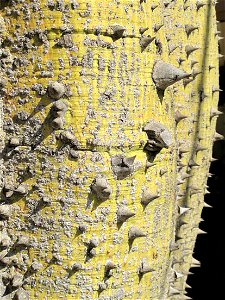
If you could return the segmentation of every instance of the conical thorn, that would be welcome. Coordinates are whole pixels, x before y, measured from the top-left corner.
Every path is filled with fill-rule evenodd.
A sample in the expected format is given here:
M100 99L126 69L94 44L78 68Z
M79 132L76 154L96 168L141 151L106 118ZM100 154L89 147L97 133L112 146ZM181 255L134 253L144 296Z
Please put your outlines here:
M155 84L158 89L163 91L169 86L181 80L190 76L192 74L189 74L179 69L172 65L159 60L158 62L157 60L153 68L153 70L152 77Z

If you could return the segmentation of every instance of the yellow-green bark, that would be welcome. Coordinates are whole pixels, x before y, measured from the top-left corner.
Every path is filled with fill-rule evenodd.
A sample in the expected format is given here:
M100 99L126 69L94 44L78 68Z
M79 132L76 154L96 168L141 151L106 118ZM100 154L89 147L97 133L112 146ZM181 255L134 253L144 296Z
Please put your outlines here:
M1 238L9 236L7 246L1 246L1 254L3 283L7 288L1 299L20 297L21 287L27 291L30 299L185 299L185 284L188 271L192 263L192 254L204 201L205 187L210 161L216 118L212 116L212 109L216 110L218 99L218 55L214 1L193 1L124 1L69 1L30 0L26 1L4 1L0 4L1 74L4 84L1 88L1 97L4 108L4 127L5 143L3 151L4 167L4 184L0 209L8 209L8 215L2 213ZM159 60L179 68L192 76L171 85L164 92L158 91L152 78L154 65ZM152 119L166 127L172 138L172 144L164 148L151 159L146 151L147 135L143 129ZM131 172L121 178L116 176L111 161L119 153L129 158L135 157ZM51 93L51 84L56 82L62 83L62 94L60 98L67 108L55 112L56 100ZM109 193L103 198L95 191L101 175ZM134 215L118 225L118 212L125 207ZM133 225L145 235L132 241L128 235ZM148 191L155 199L145 206L141 204L144 191ZM13 277L19 273L22 277L21 284L13 288ZM145 47L143 38L149 36L155 39ZM150 271L140 276L141 266L150 267ZM179 215L179 207L190 207L189 211ZM30 237L26 245L20 243L21 236ZM69 271L73 263L78 263L78 270ZM187 54L191 46L200 48ZM189 33L190 25L198 28ZM179 113L187 117L179 121ZM107 270L110 261L112 269ZM206 149L197 148L198 144ZM84 232L79 232L79 225Z

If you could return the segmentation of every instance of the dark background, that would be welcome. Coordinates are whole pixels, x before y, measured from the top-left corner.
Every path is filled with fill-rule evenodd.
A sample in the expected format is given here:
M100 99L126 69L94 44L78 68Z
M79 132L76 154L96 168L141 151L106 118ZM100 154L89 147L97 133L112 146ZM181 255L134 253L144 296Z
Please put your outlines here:
M214 208L203 208L202 217L205 221L200 224L201 229L207 232L207 234L203 234L198 236L194 252L194 257L201 262L201 268L193 268L189 270L195 274L189 275L187 283L193 288L188 290L188 296L195 300L225 300L225 294L224 290L225 282L225 205L225 165L219 159L217 162L213 162L210 169L210 172L216 174L208 180L209 190L212 193L205 196L205 201ZM215 143L221 143L220 141Z
M212 206L212 208L203 208L202 217L205 221L200 223L200 228L208 233L206 234L202 234L198 236L193 256L201 262L201 267L189 269L195 274L189 276L187 282L193 289L187 289L188 293L188 296L195 300L225 300L225 216L225 141L218 141L214 143L213 153L213 157L219 160L212 162L210 169L210 173L216 174L208 179L208 183L210 194L205 195L205 202ZM224 23L225 20L225 0L221 0L217 6L217 19ZM217 132L218 132L224 135L225 129L225 115L221 115L218 119L217 124ZM220 88L225 90L225 73L224 60L220 67ZM220 91L219 106L219 110L225 112L225 93Z

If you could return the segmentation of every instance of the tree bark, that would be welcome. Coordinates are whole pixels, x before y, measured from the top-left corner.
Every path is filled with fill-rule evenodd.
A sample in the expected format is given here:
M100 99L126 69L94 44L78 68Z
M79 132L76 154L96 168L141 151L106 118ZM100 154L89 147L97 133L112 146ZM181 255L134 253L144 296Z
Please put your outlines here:
M2 141L2 194L0 208L1 227L0 246L0 290L2 299L188 299L185 290L189 268L200 264L191 258L201 219L211 154L213 140L221 139L215 132L218 98L218 35L216 28L215 5L213 1L178 1L123 0L119 1L29 0L1 1L0 8L0 83L2 115L1 131Z

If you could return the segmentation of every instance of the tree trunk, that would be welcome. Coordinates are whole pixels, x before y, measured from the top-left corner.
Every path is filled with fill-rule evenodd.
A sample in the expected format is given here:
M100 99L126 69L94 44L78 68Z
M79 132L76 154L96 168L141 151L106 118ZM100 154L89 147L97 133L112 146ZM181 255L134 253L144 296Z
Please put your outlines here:
M0 247L0 299L186 299L186 281L190 267L200 264L191 257L199 227L205 194L213 140L222 138L215 131L218 97L218 34L216 29L215 6L213 1L160 1L141 0L102 1L68 0L2 0L0 6L0 76L1 105L4 111L1 129L2 143L2 193L0 209L1 226Z

